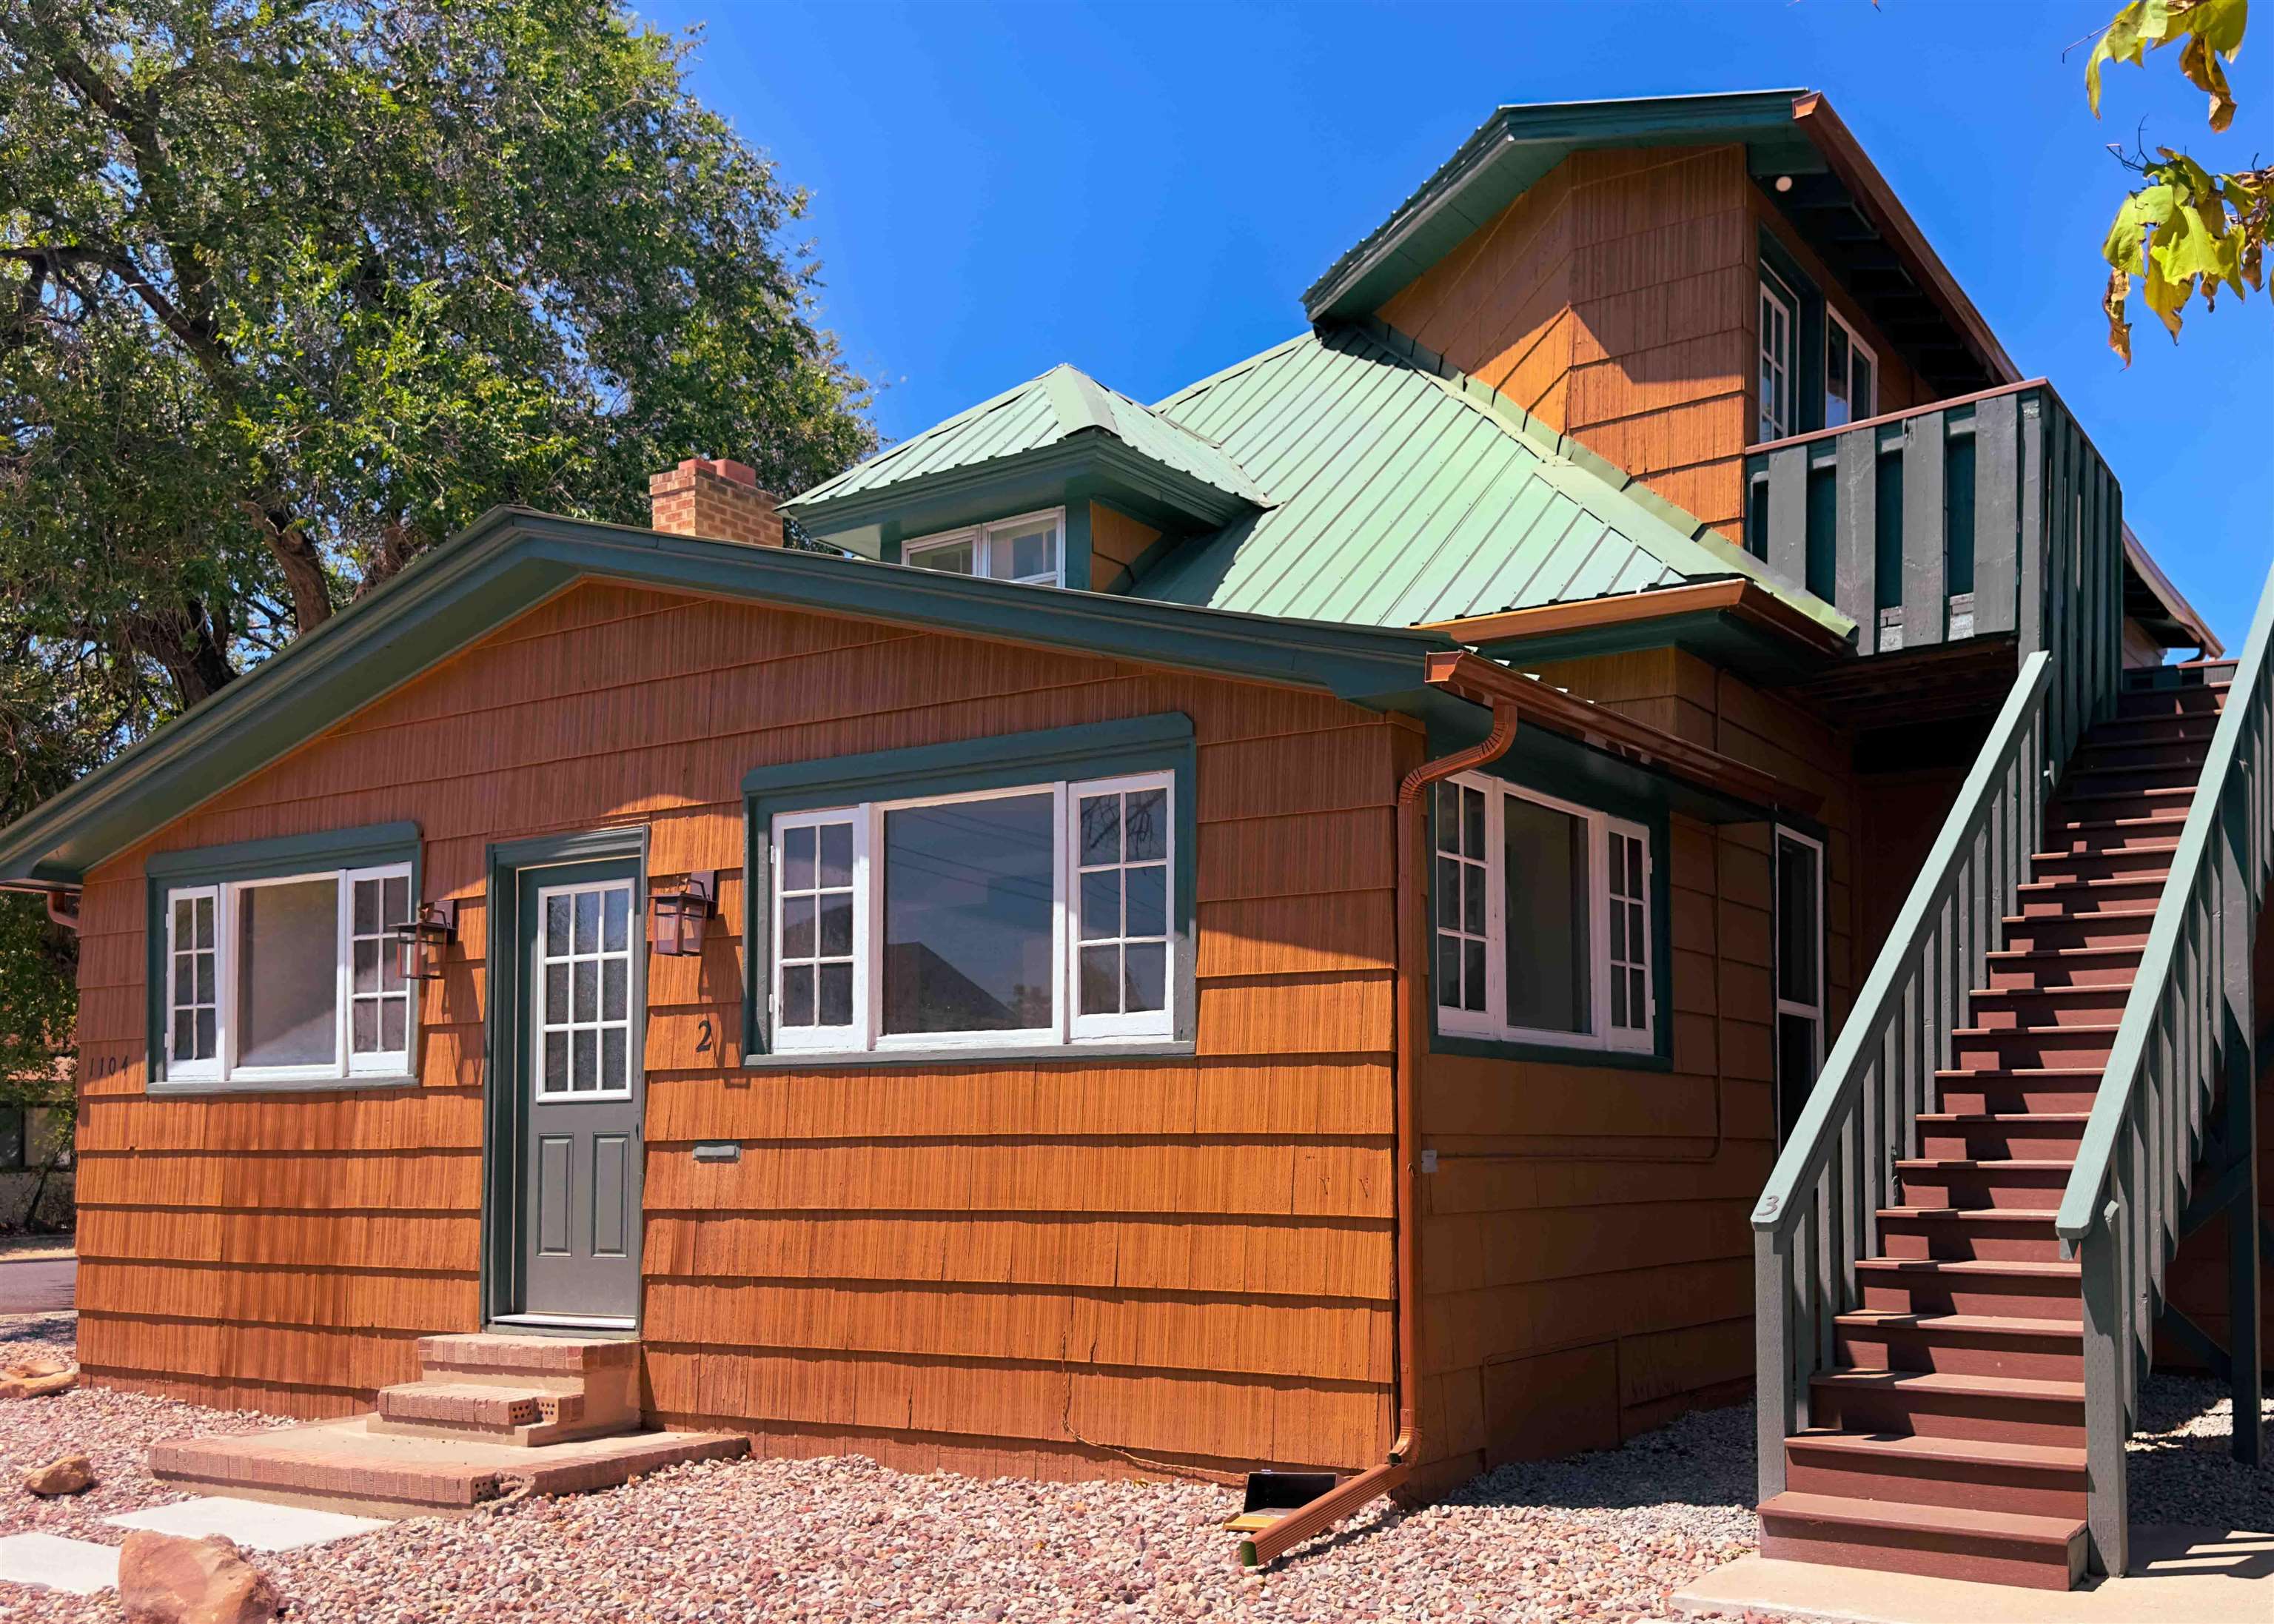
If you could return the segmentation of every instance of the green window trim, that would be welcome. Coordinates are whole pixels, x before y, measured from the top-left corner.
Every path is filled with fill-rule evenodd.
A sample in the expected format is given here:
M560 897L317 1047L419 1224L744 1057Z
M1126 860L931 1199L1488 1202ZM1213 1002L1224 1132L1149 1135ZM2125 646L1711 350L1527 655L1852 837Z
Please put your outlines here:
M1651 1042L1645 1048L1624 1048L1530 1041L1443 1031L1438 1004L1440 933L1435 927L1434 868L1438 838L1438 795L1428 796L1427 832L1432 854L1428 974L1431 1049L1435 1053L1637 1071L1665 1071L1673 1070L1673 1038L1670 816L1664 802L1610 793L1593 785L1578 788L1509 771L1505 761L1477 770L1479 776L1497 779L1522 792L1570 802L1641 828L1648 838L1649 985L1652 1005ZM1601 972L1600 963L1591 963L1591 974ZM1600 951L1591 944L1591 959Z
M860 1067L883 1070L924 1066L1190 1055L1196 1033L1196 748L1190 718L1173 713L759 768L746 775L743 1065L749 1067ZM1168 927L1171 1027L1166 1037L884 1049L775 1052L767 1022L773 968L772 828L777 815L863 804L1161 772L1171 774L1171 877Z
M169 979L168 897L172 891L297 875L408 864L413 906L423 898L423 845L418 823L405 821L155 853L146 861L146 950L147 1089L152 1094L200 1094L357 1090L416 1086L419 1042L417 991L410 992L405 1051L412 1057L407 1071L316 1079L241 1078L168 1079L166 1039Z

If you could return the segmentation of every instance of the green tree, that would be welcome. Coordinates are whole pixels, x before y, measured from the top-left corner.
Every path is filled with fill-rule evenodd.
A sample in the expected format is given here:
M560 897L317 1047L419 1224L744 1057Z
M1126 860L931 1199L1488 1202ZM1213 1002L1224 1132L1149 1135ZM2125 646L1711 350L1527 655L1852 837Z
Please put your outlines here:
M807 199L684 86L694 37L655 34L606 0L0 0L0 608L1 818L10 818L393 575L422 551L498 503L644 523L646 474L694 453L737 456L779 491L814 484L874 448L868 388L816 319L817 261L787 234ZM50 999L0 986L0 1074L51 1041ZM57 960L37 903L0 911L0 965Z
M2222 286L2241 299L2248 289L2262 289L2270 200L2274 200L2274 167L2216 173L2184 152L2160 146L2153 158L2142 153L2126 159L2145 183L2127 195L2111 226L2103 251L2111 269L2105 301L2112 347L2129 363L2131 352L2128 301L2135 276L2142 281L2147 304L2177 341L2185 307L2197 290L2211 309ZM2100 34L2086 68L2087 91L2096 117L2101 109L2103 65L2122 62L2142 66L2146 52L2179 44L2179 71L2210 97L2209 124L2215 133L2228 131L2237 108L2226 71L2240 47L2247 26L2248 0L2131 0Z

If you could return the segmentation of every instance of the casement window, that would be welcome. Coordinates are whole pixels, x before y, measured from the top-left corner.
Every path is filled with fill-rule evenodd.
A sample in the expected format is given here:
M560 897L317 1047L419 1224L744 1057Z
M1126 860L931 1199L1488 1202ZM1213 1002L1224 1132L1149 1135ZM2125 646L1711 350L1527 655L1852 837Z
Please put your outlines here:
M415 824L399 823L154 855L148 861L148 984L152 1086L239 1088L355 1086L410 1081L417 1019L417 986L404 978L391 931L413 915L419 837Z
M907 541L901 546L902 561L916 568L1024 583L1061 585L1064 510L1053 509Z
M399 1076L408 1071L413 997L388 936L388 928L410 917L410 866L406 863L167 888L165 903L167 990L163 1054L169 1082L244 1082L340 1080L364 1074Z
M1876 414L1876 355L1836 312L1826 307L1824 426L1834 427L1866 419Z
M1781 826L1776 830L1774 867L1776 1035L1775 1071L1780 1143L1789 1133L1822 1066L1825 1045L1823 846L1817 840Z
M1183 1043L1192 1034L1190 844L1192 760L1189 720L1176 715L758 771L747 780L752 841L752 994L748 1046L754 1056L861 1056Z
M1792 290L1781 277L1764 265L1759 274L1758 335L1758 440L1765 442L1783 439L1799 431L1796 405L1796 371L1799 303Z
M1546 797L1487 776L1469 774L1446 780L1438 786L1434 820L1434 985L1438 1030L1449 1035L1583 1049L1649 1051L1656 1047L1651 842L1645 828L1598 810Z

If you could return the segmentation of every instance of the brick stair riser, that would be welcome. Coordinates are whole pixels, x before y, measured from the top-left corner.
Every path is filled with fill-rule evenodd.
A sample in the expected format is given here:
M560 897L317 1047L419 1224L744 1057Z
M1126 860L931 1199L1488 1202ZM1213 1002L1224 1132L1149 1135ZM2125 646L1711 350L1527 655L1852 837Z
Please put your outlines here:
M380 1390L376 1412L387 1421L479 1432L508 1433L521 1428L547 1424L575 1425L583 1420L585 1407L582 1391L552 1395L541 1400L508 1396L514 1390L501 1388L499 1397L448 1393L421 1384L408 1384Z
M2075 1281L2059 1282L1973 1276L1887 1274L1871 1273L1860 1275L1861 1308L1925 1316L1955 1314L2082 1322L2082 1303Z
M1902 1205L1920 1207L1993 1207L2046 1210L2058 1208L2067 1181L2063 1169L2016 1169L1949 1168L1927 1169L1909 1166L1898 1169Z
M1811 1394L1811 1423L1856 1431L2082 1448L2085 1443L2082 1400L2023 1399L2012 1396L1918 1393L1890 1389L1833 1388L1818 1384Z
M2167 877L2173 853L2152 846L2131 849L2102 849L2065 853L2041 853L2033 857L2029 876L2036 881L2132 879L2154 880L2159 886Z
M2083 1471L2019 1466L2000 1462L1954 1462L1893 1459L1810 1447L1796 1440L1788 1446L1787 1486L1791 1492L2026 1515L2083 1518L2087 1515L2088 1488Z
M1862 1369L1906 1371L2044 1380L2082 1381L2082 1336L1947 1331L1932 1327L1841 1327L1835 1335L1835 1350L1840 1362Z
M2155 878L2111 880L2095 883L2062 883L2042 886L2034 880L2017 892L2021 913L2025 919L2040 920L2051 916L2080 916L2113 912L2152 911L2162 893L2162 881ZM2000 945L2016 945L2009 941Z
M2108 1032L2077 1028L2040 1028L1984 1032L1970 1030L1953 1036L1953 1069L1982 1070L2105 1069L2112 1042Z
M2074 951L2067 954L2002 961L1993 958L1989 964L1990 990L1999 992L2029 992L2051 989L2115 988L2127 991L2137 974L2145 944L2138 947Z
M1922 1124L1920 1148L1923 1159L1984 1161L2074 1161L2082 1140L2083 1123L2024 1119L1992 1124Z
M2055 951L2067 948L2114 948L2142 951L2152 923L2152 908L2131 916L2111 913L2068 916L2052 913L2008 918L2002 924L2001 939L2007 947L2032 951Z
M1945 1111L1972 1114L2019 1114L2029 1112L2090 1112L2097 1094L2097 1075L2082 1081L2027 1081L2002 1079L1946 1079L1939 1083L1940 1105Z
M1764 1513L1761 1556L1770 1559L1959 1579L1974 1583L2057 1590L2070 1589L2082 1566L2082 1554L2072 1557L1985 1537L1962 1545L1940 1538L1890 1530L1826 1530Z
M2130 989L2128 984L2107 984L2050 991L2044 989L1984 989L1970 996L1970 1018L1968 1024L1976 1028L2005 1030L2060 1026L2114 1026L2120 1019Z
M2050 1262L2061 1260L2051 1216L2025 1222L1976 1218L1885 1218L1881 1220L1881 1256L1905 1259Z

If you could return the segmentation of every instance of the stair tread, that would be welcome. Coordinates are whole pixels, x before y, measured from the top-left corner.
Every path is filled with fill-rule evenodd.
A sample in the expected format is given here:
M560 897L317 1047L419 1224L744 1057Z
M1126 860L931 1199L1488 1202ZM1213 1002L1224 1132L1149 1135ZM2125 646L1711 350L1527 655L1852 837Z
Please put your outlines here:
M2070 1035L2101 1033L2112 1034L2120 1028L2117 1023L2078 1023L2066 1026L2020 1026L2010 1027L1964 1027L1954 1029L1953 1037L1975 1037L1991 1035L2038 1034L2053 1034Z
M2065 1548L2085 1530L2082 1519L2040 1516L1971 1508L1962 1509L1908 1502L1869 1500L1786 1491L1761 1505L1763 1516L1781 1515L1855 1526L1976 1537L1992 1536L2020 1543Z
M2034 1209L2007 1207L1981 1208L1977 1207L1896 1206L1879 1208L1879 1216L1916 1220L1934 1219L1968 1220L2036 1223L2051 1222L2058 1216L2058 1208Z
M1950 1079L1968 1082L2013 1080L2029 1082L2074 1079L2090 1079L2096 1082L2104 1077L2104 1068L2097 1066L2069 1066L2066 1067L1992 1067L1939 1069L1934 1074L1938 1079Z
M2043 1379L1933 1372L1886 1371L1842 1366L1817 1372L1811 1380L1816 1385L1987 1397L2020 1398L2083 1402L2086 1388L2082 1381L2063 1381Z
M380 1389L381 1393L416 1393L439 1395L478 1397L498 1402L527 1400L556 1402L568 1395L553 1389L514 1387L506 1384L455 1380L428 1377L416 1381L393 1384Z
M2103 983L2064 984L2047 987L1976 987L1969 989L1969 998L1996 1000L2022 998L2048 998L2052 999L2120 996L2128 992L2129 983L2109 982Z
M2042 892L2057 891L2135 886L2149 883L2151 876L2142 876L2088 877L2063 876L2044 879L2031 879L2019 883L2017 890L2023 892Z
M2031 861L2073 861L2087 858L2175 853L2179 843L2176 838L2167 840L2160 840L2101 851L2092 850L2063 852L2050 850L2039 850L2030 853Z
M2109 909L2090 915L2070 917L2056 915L2001 915L2001 923L2007 928L2040 929L2050 923L2077 923L2132 919L2152 920L2157 910L2150 908ZM2087 883L2082 882L2044 882L2044 885L2068 883ZM2033 885L2042 883L2029 882Z
M1788 1443L1842 1453L1941 1462L1952 1464L1996 1464L2083 1471L2088 1464L2085 1448L1933 1435L1876 1433L1821 1429L1790 1435Z
M1901 1259L1879 1256L1856 1259L1855 1267L1876 1271L1963 1274L2022 1275L2047 1279L2078 1278L2081 1268L2080 1263L2020 1259Z
M2081 1124L2090 1120L2090 1112L2035 1112L2003 1113L1954 1112L1916 1113L1915 1120L1921 1124L2016 1123Z
M1916 1169L1925 1170L1977 1169L1986 1171L2071 1171L2074 1165L2074 1161L2033 1158L1979 1159L1968 1158L1899 1158L1895 1165L1900 1169Z
M1969 1335L2058 1335L2067 1339L2082 1340L2082 1323L2075 1320L2051 1320L2009 1316L1954 1313L1925 1315L1894 1310L1856 1309L1835 1316L1835 1323L1864 1329L1907 1329Z
M2015 964L2038 960L2059 961L2077 959L2121 957L2141 958L2144 956L2144 945L2084 945L2073 947L2037 949L2001 948L1992 950L1985 957L1993 963Z

